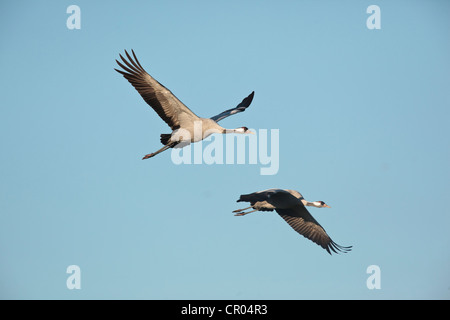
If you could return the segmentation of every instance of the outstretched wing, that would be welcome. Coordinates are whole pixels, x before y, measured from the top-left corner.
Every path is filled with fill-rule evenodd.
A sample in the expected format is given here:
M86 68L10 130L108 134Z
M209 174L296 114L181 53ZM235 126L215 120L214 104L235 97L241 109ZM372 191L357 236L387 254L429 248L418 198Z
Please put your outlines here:
M231 115L241 112L245 111L247 107L248 108L252 101L254 96L254 90L250 95L243 99L243 101L234 108L225 111L215 116L210 118L216 122L218 122L226 118Z
M334 253L345 252L343 253L350 251L352 247L344 247L337 244L332 240L323 228L311 215L303 204L300 203L290 208L282 209L277 208L276 211L293 229L306 238L314 242L326 250L330 255L332 250Z
M183 122L190 123L199 118L187 107L169 90L148 74L143 68L139 62L133 50L132 49L133 59L125 49L125 53L128 59L127 61L122 55L119 55L124 64L116 60L118 64L123 70L114 69L123 75L134 87L142 97L173 130L183 126Z

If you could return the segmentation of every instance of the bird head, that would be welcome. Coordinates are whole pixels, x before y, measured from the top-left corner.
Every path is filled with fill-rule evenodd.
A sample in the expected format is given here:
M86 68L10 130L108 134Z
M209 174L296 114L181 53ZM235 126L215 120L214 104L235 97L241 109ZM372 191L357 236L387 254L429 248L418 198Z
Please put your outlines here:
M317 201L318 205L318 207L323 208L321 207L327 208L331 208L331 207L327 205L324 201Z
M234 130L236 132L234 133L249 134L255 134L255 133L251 131L246 127L244 126L245 127L241 127Z

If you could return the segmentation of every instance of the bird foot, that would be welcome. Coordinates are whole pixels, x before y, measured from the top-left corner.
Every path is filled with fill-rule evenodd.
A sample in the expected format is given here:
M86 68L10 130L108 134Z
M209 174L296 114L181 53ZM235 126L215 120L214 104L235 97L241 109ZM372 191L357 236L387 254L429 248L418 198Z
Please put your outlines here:
M145 155L142 159L143 160L144 160L152 157L156 154L153 153Z

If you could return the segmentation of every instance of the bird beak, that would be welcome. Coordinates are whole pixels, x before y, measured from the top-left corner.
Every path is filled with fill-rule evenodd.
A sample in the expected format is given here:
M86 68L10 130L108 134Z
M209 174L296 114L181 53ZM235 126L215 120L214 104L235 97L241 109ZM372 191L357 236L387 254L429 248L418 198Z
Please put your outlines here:
M248 130L244 133L249 134L255 134L255 132Z
M326 204L325 203L324 207L328 208L332 208Z

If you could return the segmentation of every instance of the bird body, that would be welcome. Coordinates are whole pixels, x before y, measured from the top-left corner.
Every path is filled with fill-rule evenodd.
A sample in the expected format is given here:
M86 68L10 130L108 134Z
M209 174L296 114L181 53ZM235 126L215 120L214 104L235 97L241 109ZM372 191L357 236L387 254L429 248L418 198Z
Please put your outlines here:
M241 195L237 202L250 202L251 206L246 208L233 211L238 216L242 216L257 211L271 211L275 210L292 228L300 234L324 248L330 255L332 251L336 253L350 251L351 247L344 247L337 244L330 238L324 229L307 210L305 206L312 206L320 208L326 207L330 207L322 201L318 201L310 202L304 199L302 195L297 191L288 189L268 189L262 191ZM244 211L248 209L254 209L250 211Z
M217 122L231 115L244 111L251 104L254 95L254 91L247 97L236 107L225 111L211 118L203 118L199 117L180 101L174 94L145 71L138 60L132 49L133 58L125 51L128 60L121 55L119 55L123 63L116 61L123 70L114 69L120 73L130 82L143 98L157 113L168 125L172 130L172 134L161 134L161 141L164 145L164 147L153 153L145 155L143 159L147 159L154 156L167 149L176 147L181 148L191 143L200 141L214 133L230 134L228 133L253 134L247 127L242 127L235 129L226 129L220 126Z

